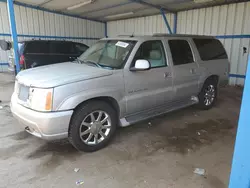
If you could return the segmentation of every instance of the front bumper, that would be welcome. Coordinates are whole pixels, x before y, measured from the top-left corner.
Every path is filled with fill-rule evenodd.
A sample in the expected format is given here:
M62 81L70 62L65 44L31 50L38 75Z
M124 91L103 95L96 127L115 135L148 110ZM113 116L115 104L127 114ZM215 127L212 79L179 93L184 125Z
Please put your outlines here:
M45 112L47 113L39 112L35 111L27 108L19 104L17 98L15 94L13 94L11 99L11 103L10 105L13 116L18 120L26 131L35 136L46 140L55 140L60 139L67 138L68 134L68 129L71 117L73 113L73 110L60 112Z

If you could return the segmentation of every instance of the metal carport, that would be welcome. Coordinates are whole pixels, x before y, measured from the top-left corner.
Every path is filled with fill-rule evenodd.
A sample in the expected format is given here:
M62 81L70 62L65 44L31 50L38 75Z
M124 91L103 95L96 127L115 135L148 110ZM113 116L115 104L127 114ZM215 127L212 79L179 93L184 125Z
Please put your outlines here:
M238 84L243 85L245 76L245 90L243 98L242 109L239 124L238 133L230 183L230 188L239 187L243 188L249 186L250 179L248 171L250 164L248 161L250 154L246 149L249 142L249 129L247 125L250 117L246 115L249 110L250 82L249 74L243 74L246 70L249 51L250 25L249 19L250 15L250 4L248 1L226 0L220 0L216 1L210 0L170 0L166 1L162 0L131 0L87 1L71 0L73 1L59 0L39 0L35 1L29 0L22 0L18 1L8 0L1 0L1 2L7 2L10 25L10 34L2 31L7 31L6 26L6 17L1 12L2 30L0 36L8 37L11 36L14 43L14 51L17 52L17 45L18 37L35 38L90 40L96 40L102 37L109 37L110 31L115 26L120 26L114 34L130 34L135 32L136 28L131 29L129 26L144 23L143 27L136 31L142 30L147 33L152 33L151 26L157 21L161 26L160 32L197 34L193 28L197 27L198 34L204 34L213 35L222 40L224 44L230 46L230 54L232 63L231 68L231 75L232 79L231 84ZM29 25L34 17L31 15L40 15L39 24L43 22L43 27L46 27L46 19L55 19L55 15L59 15L59 24L63 22L65 31L61 33L60 31L48 32L41 27L38 33L33 25L33 31L29 30L27 34L23 32L27 31L23 25ZM76 29L77 33L75 31L67 33L66 30L72 26L70 21L65 21L68 17L78 19L74 25L79 25L80 20L84 20L80 28ZM19 72L18 54L15 52L15 57L17 69ZM92 31L88 31L82 32L85 28L93 24ZM15 14L19 14L23 18L17 17L21 23L16 22ZM200 18L203 23L203 28L198 28ZM245 62L245 65L240 64L241 60ZM82 36L82 34L87 34L90 36ZM243 51L242 47L248 49ZM40 13L33 13L38 10ZM22 26L22 33L19 32ZM26 13L23 15L22 9ZM98 30L97 34L92 34ZM154 15L160 14L159 17ZM51 26L51 22L47 23ZM193 20L197 21L194 24ZM224 26L223 30L220 29Z

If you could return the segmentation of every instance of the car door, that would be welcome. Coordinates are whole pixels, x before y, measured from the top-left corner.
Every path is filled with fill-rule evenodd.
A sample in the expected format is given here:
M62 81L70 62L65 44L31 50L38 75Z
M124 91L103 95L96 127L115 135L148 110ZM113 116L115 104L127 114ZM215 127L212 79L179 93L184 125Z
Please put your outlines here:
M168 42L171 53L173 68L173 84L174 82L175 95L174 99L176 100L183 99L193 96L197 95L199 87L198 88L199 78L198 65L195 59L192 49L188 40L180 39L169 39Z
M154 40L148 41L142 43L138 49L135 55L130 67L134 67L136 60L143 59L148 60L152 67L148 70L142 71L135 71L125 70L124 74L125 86L126 97L127 111L127 115L132 114L146 110L151 109L158 106L163 105L172 99L173 95L173 86L172 81L171 68L168 64L166 59L166 55L164 46L161 40Z

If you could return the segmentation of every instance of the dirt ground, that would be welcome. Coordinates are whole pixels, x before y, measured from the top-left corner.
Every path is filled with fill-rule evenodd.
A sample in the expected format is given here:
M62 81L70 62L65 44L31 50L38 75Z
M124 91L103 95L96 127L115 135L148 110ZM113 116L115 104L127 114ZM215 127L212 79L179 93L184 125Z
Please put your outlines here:
M71 187L110 188L128 188L132 187L155 188L226 188L228 184L240 105L241 101L242 88L232 87L223 88L220 92L217 104L214 108L208 111L201 111L191 107L168 114L125 128L119 129L113 142L106 148L94 153L82 153L75 150L67 141L47 142L34 137L23 131L16 120L12 116L9 107L10 98L14 85L14 78L8 74L0 73L0 100L2 100L0 114L0 187L16 188L41 187L52 187L67 188ZM194 168L202 168L206 170L205 176L201 176L193 173ZM77 186L75 182L79 180L83 180L84 184ZM74 172L74 168L79 168L79 172Z

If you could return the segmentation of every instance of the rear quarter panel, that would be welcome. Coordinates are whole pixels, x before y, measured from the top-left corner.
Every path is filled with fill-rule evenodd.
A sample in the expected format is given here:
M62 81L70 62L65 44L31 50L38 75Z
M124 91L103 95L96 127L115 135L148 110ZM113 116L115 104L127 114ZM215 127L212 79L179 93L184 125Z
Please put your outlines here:
M224 85L228 83L229 71L229 61L226 59L217 59L219 60L201 61L199 63L200 74L200 78L199 83L201 89L202 87L202 86L207 78L210 76L215 75L219 76L219 85Z
M224 85L228 84L229 76L229 60L227 59L220 59L204 61L201 58L196 45L195 44L193 40L190 41L190 42L192 46L196 61L198 64L199 80L199 89L201 90L203 86L203 85L207 78L213 75L217 75L219 78L219 85Z

